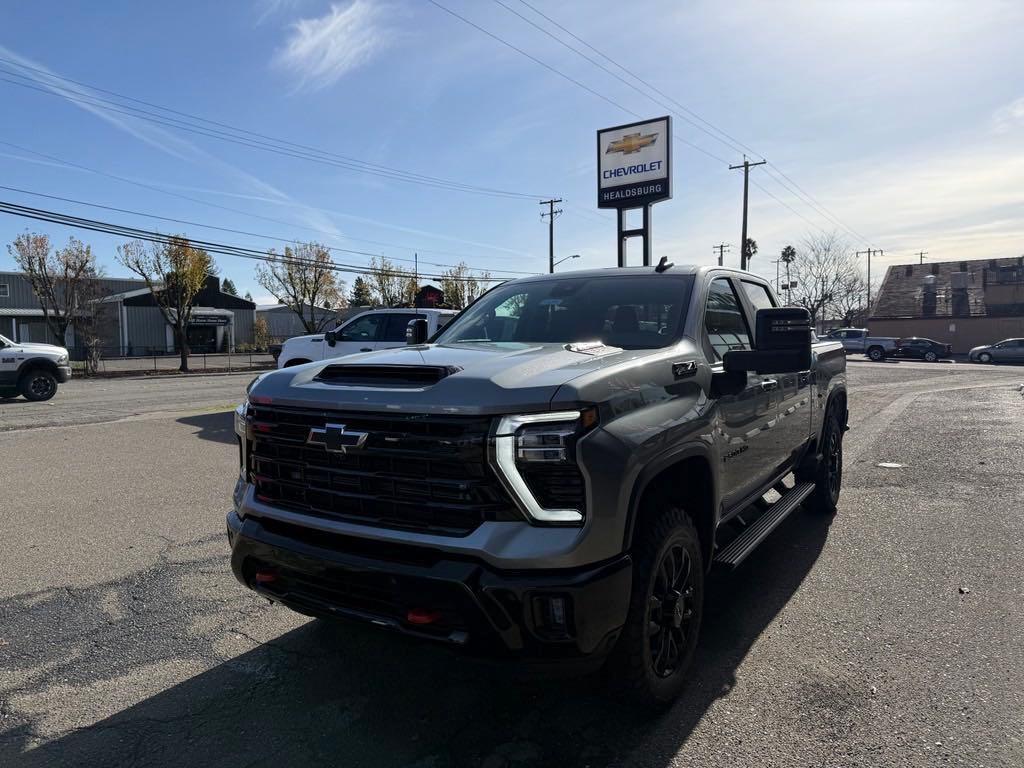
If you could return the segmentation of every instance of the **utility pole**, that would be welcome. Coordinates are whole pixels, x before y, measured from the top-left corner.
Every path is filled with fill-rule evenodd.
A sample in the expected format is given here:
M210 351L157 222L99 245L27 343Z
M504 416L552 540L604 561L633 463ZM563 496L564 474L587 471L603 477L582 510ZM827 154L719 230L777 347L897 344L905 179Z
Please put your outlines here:
M870 314L871 308L871 259L873 254L881 255L885 252L881 249L871 249L870 247L865 251L860 251L856 252L857 256L865 254L867 255L867 313Z
M723 262L724 252L728 251L731 247L730 245L723 243L714 247L713 245L713 250L718 250L718 266L723 266Z
M545 201L540 201L539 205L547 205L549 208L549 212L540 214L542 219L548 216L549 230L549 273L554 274L554 222L556 217L562 213L562 209L554 209L555 204L562 202L562 199L552 199Z
M742 165L729 166L729 169L734 170L742 168L744 172L743 203L741 240L741 270L747 270L747 236L748 202L749 172L751 167L766 164L767 160L751 163L747 159L745 154Z
M917 253L918 254L920 259L919 264L923 265L923 263L925 256L930 252L926 252L922 251Z

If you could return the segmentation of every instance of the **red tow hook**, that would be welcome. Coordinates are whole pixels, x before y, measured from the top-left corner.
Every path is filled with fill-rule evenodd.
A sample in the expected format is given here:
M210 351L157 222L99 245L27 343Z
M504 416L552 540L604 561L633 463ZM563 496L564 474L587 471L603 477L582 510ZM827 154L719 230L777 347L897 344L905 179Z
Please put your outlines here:
M438 621L442 617L439 611L420 608L409 609L406 619L409 624L423 625L432 624Z

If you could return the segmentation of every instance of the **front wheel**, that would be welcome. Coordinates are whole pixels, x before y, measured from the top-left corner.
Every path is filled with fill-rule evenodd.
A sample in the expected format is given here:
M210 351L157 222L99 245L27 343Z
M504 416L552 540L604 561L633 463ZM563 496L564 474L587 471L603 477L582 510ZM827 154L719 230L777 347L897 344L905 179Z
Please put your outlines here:
M704 567L699 538L693 522L684 510L674 507L669 507L643 524L634 547L634 566L630 606L624 627L606 668L610 683L644 704L658 706L669 705L682 690L695 652L702 615L704 595Z
M21 394L30 401L43 401L51 399L56 393L58 384L56 377L48 371L41 369L30 370L21 380L20 385Z
M884 359L885 355L884 350L880 347L875 346L870 348L867 352L867 356L873 361L880 361Z
M979 362L986 364L990 363L992 360L991 354L987 352L982 352L984 353L979 354L978 358Z

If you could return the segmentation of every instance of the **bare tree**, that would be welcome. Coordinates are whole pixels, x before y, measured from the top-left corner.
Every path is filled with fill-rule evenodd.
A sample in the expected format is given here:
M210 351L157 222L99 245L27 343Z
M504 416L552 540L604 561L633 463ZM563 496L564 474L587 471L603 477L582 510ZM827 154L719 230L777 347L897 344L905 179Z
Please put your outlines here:
M268 253L269 261L257 269L257 282L282 304L288 306L299 318L308 334L318 333L335 320L333 314L321 310L325 307L335 308L344 306L344 282L337 279L337 273L328 248L320 243L310 242L287 248L282 256L272 250Z
M98 280L100 274L90 247L74 237L69 238L68 244L63 248L52 251L48 235L25 232L8 245L8 250L28 280L43 312L45 322L54 336L63 344L69 327L74 327L76 314L91 300L97 298Z
M166 323L171 327L180 355L179 371L188 372L189 349L187 331L191 320L193 300L202 289L208 276L216 273L216 267L211 257L205 250L195 247L184 237L174 235L167 242L153 243L148 247L140 241L131 241L118 247L118 261L144 280L152 295Z
M407 282L414 279L410 273L403 272L384 256L371 258L369 267L368 279L370 290L376 303L385 307L399 306L403 300Z
M863 289L863 282L855 255L845 241L838 234L834 233L810 234L804 238L795 258L790 262L791 274L797 285L792 291L791 302L808 310L814 323L825 318L826 313L844 311Z
M452 307L461 309L471 303L488 289L494 280L488 271L484 271L475 275L463 261L455 267L447 270L441 274L440 283L447 304Z

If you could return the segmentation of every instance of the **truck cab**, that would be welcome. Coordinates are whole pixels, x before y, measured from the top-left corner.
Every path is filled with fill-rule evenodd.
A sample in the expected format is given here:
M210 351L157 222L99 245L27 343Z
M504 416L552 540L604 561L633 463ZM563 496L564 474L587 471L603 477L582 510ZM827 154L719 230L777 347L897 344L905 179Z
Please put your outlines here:
M369 310L354 316L332 330L322 333L294 337L284 342L277 360L279 369L316 361L400 346L406 344L406 331L410 321L420 318L427 320L429 332L431 336L458 313L454 310L404 308Z

